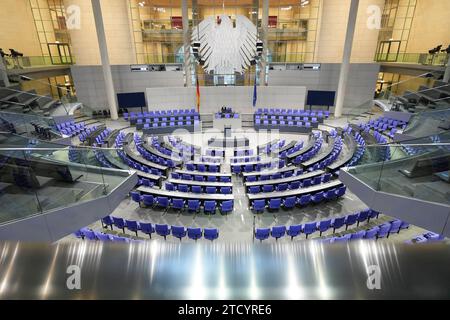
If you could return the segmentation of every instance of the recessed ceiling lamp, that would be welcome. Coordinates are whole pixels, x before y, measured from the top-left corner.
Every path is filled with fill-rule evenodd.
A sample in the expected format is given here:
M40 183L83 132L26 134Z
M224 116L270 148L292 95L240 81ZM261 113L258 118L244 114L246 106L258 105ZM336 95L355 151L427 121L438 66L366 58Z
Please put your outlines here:
M281 7L280 10L283 11L288 11L292 9L292 6L287 6L289 7Z

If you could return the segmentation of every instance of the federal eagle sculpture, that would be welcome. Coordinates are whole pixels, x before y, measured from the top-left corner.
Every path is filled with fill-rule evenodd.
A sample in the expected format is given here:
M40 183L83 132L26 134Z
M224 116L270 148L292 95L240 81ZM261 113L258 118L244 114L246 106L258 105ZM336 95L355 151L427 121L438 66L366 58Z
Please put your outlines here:
M228 15L223 14L215 18L212 16L208 17L199 23L197 27L193 29L191 40L200 44L199 50L199 54L204 62L203 67L207 73L226 74L243 73L251 64L252 59L256 56L257 28L247 17L240 15L236 16L235 28L232 21Z

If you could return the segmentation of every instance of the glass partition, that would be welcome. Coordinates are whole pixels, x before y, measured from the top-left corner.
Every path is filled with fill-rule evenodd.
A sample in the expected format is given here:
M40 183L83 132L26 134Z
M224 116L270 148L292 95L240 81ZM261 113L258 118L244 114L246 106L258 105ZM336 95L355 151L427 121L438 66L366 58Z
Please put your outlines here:
M375 190L398 195L429 201L441 203L450 204L450 180L449 176L450 164L450 133L443 133L445 134L433 135L400 143L379 145L370 145L366 146L366 154L375 154L389 150L391 160L384 160L376 162L365 161L360 165L349 168L348 172Z
M131 171L100 167L100 153L102 158L117 158L116 149L91 148L83 147L70 147L33 139L29 139L13 134L0 134L0 224L30 216L43 213L49 210L73 205L108 195L131 175Z

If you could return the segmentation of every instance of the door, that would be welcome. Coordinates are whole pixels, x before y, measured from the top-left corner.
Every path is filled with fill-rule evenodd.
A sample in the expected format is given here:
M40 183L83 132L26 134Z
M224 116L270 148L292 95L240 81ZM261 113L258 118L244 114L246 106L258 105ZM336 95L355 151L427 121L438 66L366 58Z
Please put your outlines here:
M381 41L378 46L376 57L376 61L381 62L396 62L398 59L401 41L397 40L392 40L388 41Z
M70 47L68 43L48 43L48 50L50 54L51 63L54 65L73 64L73 62L71 54Z

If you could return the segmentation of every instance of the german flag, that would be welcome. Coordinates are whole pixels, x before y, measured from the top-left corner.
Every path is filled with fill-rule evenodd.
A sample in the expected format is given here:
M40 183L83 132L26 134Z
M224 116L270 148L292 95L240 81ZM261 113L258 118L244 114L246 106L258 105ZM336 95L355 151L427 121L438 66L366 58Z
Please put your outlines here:
M197 112L201 111L200 110L200 90L198 76L196 78L196 90L197 106Z

